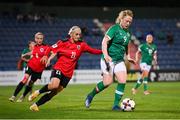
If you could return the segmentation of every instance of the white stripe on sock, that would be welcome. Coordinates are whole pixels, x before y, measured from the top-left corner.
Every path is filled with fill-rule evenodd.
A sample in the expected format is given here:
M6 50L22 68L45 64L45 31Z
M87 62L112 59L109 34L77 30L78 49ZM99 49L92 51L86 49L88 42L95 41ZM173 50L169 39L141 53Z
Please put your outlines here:
M124 93L120 91L116 90L115 93L121 95L125 94Z
M144 85L145 84L149 83L147 81L143 81Z
M139 84L141 84L141 81L139 80L136 82Z

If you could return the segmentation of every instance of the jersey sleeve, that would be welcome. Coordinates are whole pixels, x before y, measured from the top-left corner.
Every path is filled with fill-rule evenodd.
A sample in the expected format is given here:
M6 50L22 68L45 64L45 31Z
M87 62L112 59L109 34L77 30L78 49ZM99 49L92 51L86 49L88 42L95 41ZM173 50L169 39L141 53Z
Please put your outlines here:
M115 33L115 28L116 30L115 25L114 25L112 26L107 30L106 35L108 35L110 38L111 39L114 37Z
M91 47L86 43L84 41L83 45L84 43L84 47L83 52L88 52L92 54L102 54L102 50L96 49Z
M50 48L53 53L55 53L59 52L59 47L62 45L62 41L59 40L57 43L53 44Z
M140 51L141 53L143 45L142 44L138 47L138 51Z
M26 48L22 51L21 55L22 53L22 55L28 52L27 48Z

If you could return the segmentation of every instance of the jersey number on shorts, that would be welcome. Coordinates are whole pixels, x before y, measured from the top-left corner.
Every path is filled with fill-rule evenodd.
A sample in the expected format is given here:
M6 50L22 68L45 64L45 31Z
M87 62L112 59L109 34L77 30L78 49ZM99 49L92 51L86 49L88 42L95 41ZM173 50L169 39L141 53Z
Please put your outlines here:
M61 71L57 70L56 69L56 74L59 75L61 75Z

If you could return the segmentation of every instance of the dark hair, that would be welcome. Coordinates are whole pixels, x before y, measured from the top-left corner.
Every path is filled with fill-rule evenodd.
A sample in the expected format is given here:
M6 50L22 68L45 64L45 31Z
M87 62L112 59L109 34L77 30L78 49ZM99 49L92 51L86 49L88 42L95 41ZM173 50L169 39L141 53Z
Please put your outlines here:
M28 48L31 43L36 43L32 40L28 41Z

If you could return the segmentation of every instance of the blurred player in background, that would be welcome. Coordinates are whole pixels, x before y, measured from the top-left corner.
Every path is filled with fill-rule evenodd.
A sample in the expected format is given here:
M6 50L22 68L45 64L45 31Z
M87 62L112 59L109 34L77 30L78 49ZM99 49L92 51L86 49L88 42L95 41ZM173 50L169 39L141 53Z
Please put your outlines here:
M157 48L155 44L153 44L153 36L150 34L149 33L146 37L146 43L140 45L137 52L136 53L136 62L139 62L139 56L141 53L141 60L140 67L142 72L141 77L137 82L133 88L132 89L132 93L135 94L137 93L137 90L143 82L144 85L144 95L147 95L151 93L148 90L148 85L147 87L148 79L149 71L150 71L153 59L154 59L154 62L156 66L157 64Z
M30 60L28 61L27 66L25 70L25 74L23 78L17 87L14 94L8 99L13 102L14 102L17 95L20 91L24 85L28 80L31 75L31 78L27 85L23 94L18 100L18 102L22 102L25 97L26 96L28 92L30 92L34 83L37 79L41 79L41 77L42 73L45 68L45 62L40 59L45 55L46 51L49 47L49 46L44 44L43 42L44 38L44 34L40 32L39 32L35 34L35 40L36 44L31 52L24 54L23 57L28 56L32 56Z
M33 41L29 41L28 44L28 48L25 48L23 51L21 55L21 59L23 60L22 65L22 66L24 73L27 66L27 62L30 60L31 56L26 55L28 56L23 56L27 53L28 53L32 51L36 43Z
M88 52L92 54L102 54L102 51L100 50L91 48L87 43L82 40L81 35L81 31L80 27L76 26L73 26L69 31L69 38L65 41L59 41L51 47L53 52L49 58L47 62L47 65L49 65L50 61L58 54L59 57L53 68L51 75L51 82L43 87L39 90L36 91L28 97L29 101L31 101L37 97L39 95L43 93L48 92L37 101L37 102L30 106L30 110L35 111L39 111L39 106L44 104L47 102L54 96L65 88L66 88L67 85L72 77L75 67L79 59L83 52Z
M25 73L25 69L27 66L27 62L30 60L31 56L29 55L28 54L25 58L24 56L25 54L31 52L33 50L35 43L34 41L29 41L28 43L28 47L24 49L21 55L21 61L23 61L19 63L22 64L18 67L21 67L18 69L22 69L21 68L22 65L23 72L24 73ZM15 90L12 96L12 97L9 98L10 101L14 101L16 99L14 99L22 89L25 84L27 83L28 79L24 79L20 81ZM18 99L17 102L20 102L20 99Z
M127 70L124 61L124 57L125 53L127 56L127 60L130 62L134 63L136 62L132 59L130 57L128 54L128 46L131 36L131 35L128 29L130 26L132 22L133 18L133 12L130 10L124 10L120 12L119 15L116 20L116 24L110 27L106 33L103 39L102 43L102 47L103 55L101 59L101 68L103 75L103 81L99 82L96 86L87 96L85 101L85 105L88 109L95 95L102 91L106 88L113 83L113 77L116 77L117 81L117 87L115 91L114 106L113 104L112 110L121 110L119 106L119 103L124 93L125 86L127 77Z

